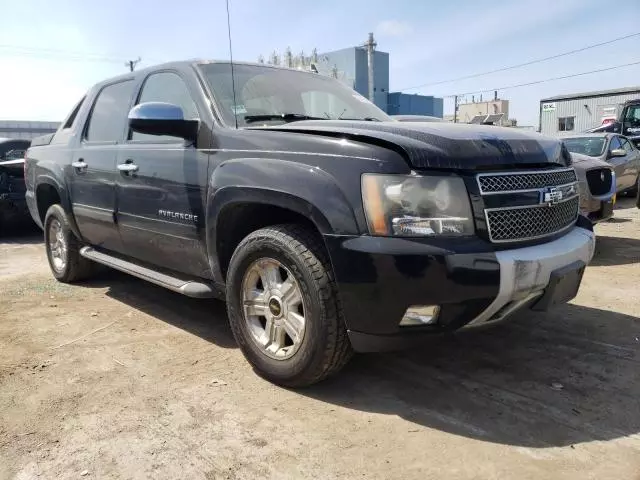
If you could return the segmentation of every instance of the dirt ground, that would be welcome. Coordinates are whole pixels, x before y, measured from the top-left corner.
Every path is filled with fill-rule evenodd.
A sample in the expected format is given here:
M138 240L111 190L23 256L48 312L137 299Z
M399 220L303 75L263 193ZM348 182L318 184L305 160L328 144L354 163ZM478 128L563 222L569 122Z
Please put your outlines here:
M597 226L598 247L578 297L570 304L545 315L527 315L489 330L472 332L431 342L418 352L358 355L338 377L306 390L290 391L271 385L255 375L234 344L222 303L189 299L128 276L109 271L93 282L72 287L54 282L49 272L39 234L16 238L0 238L0 478L34 478L305 479L363 478L372 479L640 479L640 212L629 199L622 199L613 221Z

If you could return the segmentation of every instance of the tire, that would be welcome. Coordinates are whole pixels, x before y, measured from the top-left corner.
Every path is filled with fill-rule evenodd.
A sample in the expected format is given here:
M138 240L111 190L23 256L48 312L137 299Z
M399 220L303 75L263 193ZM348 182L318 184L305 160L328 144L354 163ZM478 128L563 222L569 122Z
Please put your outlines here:
M81 244L70 228L68 217L63 208L58 204L53 204L47 211L44 222L44 231L45 247L50 268L54 277L59 281L65 283L71 283L88 278L95 273L95 264L80 255ZM52 242L57 243L57 247L53 246ZM59 244L64 241L64 245Z
M235 338L244 355L259 375L276 384L288 387L304 387L318 382L339 371L352 356L352 349L347 335L333 274L324 246L316 234L306 228L296 225L278 225L255 231L242 240L236 249L230 262L227 278L227 307L230 324ZM279 297L275 294L266 305L266 297L279 290L270 288L268 283L262 283L263 273L275 266L281 278L273 284L280 285L282 305L276 311L282 315L281 321L290 316L293 308L287 298L299 298L302 309L295 312L304 316L304 331L296 346L295 336L289 336L286 326L280 327L286 331L284 344L289 339L291 346L276 350L281 342L273 342L268 348L260 344L255 332L264 327L263 340L268 342L268 331L276 331L278 319L274 315L272 302ZM246 292L261 299L255 303L262 306L251 310L245 306ZM261 290L251 285L255 278L263 293L258 295ZM286 290L286 285L296 285L297 290ZM251 315L252 312L264 312L265 316ZM286 297L286 291L298 292Z

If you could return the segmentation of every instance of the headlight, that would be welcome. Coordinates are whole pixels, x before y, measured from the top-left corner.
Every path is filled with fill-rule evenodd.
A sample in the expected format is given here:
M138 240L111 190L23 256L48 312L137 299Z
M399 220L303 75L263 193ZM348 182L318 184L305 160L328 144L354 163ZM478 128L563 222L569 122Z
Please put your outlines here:
M474 226L470 203L464 181L458 177L419 176L364 174L362 178L362 187L363 203L370 233L373 235L388 236L470 235L474 233Z

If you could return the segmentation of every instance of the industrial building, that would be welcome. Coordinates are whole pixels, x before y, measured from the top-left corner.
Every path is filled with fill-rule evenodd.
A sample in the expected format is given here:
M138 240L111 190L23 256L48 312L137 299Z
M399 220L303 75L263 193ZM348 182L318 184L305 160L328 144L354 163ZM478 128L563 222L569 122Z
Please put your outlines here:
M29 140L39 136L55 132L59 126L59 122L31 121L20 121L0 120L0 137L4 138L21 139L27 139Z
M487 101L473 101L470 103L462 103L458 105L456 122L461 123L475 123L479 124L488 123L501 126L512 126L514 122L509 119L509 100L499 99L496 92L494 99Z
M398 92L394 92L387 95L387 113L391 115L426 115L443 118L443 99L438 97L415 94L406 94Z
M544 134L557 135L561 136L583 131L603 124L617 118L622 104L626 101L640 97L640 86L556 96L540 100L540 132Z
M389 114L398 115L422 115L443 117L443 98L389 91L389 53L376 50L373 34L369 34L368 41L362 45L324 53L317 53L315 49L310 56L305 56L303 52L298 55L294 56L288 48L282 56L274 52L269 56L267 63L286 66L294 68L308 68L312 65L318 73L331 76L341 81L362 95L371 99L380 108ZM372 69L372 83L370 84L369 69ZM260 57L258 62L264 62L264 58ZM368 55L371 54L371 68Z

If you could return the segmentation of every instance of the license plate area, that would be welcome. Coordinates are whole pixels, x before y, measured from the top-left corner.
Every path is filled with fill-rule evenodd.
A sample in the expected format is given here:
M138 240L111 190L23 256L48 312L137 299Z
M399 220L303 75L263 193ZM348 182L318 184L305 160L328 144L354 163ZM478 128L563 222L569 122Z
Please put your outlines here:
M577 261L573 263L551 272L549 283L542 296L531 308L537 311L544 311L560 304L566 303L576 296L583 276L586 265L583 261Z

